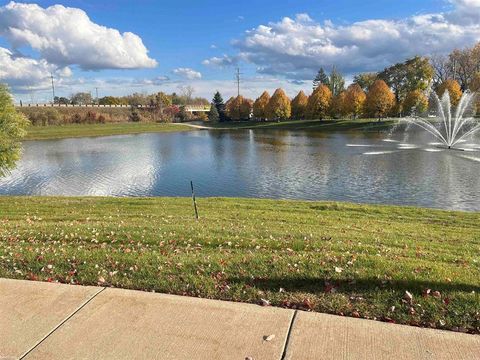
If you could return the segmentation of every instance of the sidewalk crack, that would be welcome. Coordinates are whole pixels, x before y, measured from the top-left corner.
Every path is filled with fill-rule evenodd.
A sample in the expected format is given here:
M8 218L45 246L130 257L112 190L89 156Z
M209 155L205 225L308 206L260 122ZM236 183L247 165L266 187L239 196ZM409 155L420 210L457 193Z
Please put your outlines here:
M288 347L290 342L291 334L296 318L298 311L299 310L295 310L291 320L289 326L286 339L285 342L281 358L281 360L285 360L286 359Z
M51 335L64 324L69 320L89 303L98 295L107 288L103 287L101 289L92 295L92 296L76 309L68 316L63 320L48 333L31 348L25 352L22 356L19 357L19 360L23 359L33 351Z

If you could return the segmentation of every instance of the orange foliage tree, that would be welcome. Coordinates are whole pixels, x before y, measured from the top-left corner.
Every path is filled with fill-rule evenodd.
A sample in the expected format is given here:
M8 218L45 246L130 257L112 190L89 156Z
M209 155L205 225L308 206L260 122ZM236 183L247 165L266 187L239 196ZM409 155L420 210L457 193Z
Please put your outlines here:
M292 119L303 119L306 117L306 113L308 102L308 98L303 91L300 91L296 97L292 100L291 105L291 115Z
M422 91L417 89L412 91L407 94L403 102L403 110L407 115L416 114L420 114L425 113L428 109L429 102L427 96Z
M238 97L232 98L227 102L226 107L227 114L230 119L235 120L244 120L249 119L251 114L253 101L249 99L244 98L243 96L239 95Z
M264 91L260 97L256 99L256 100L253 105L253 116L257 119L266 119L267 117L267 107L270 100L270 96L268 92Z
M380 119L385 116L391 111L395 104L395 96L391 90L383 80L376 80L369 90L367 95L366 102L366 107L369 114L373 117Z
M346 110L346 91L341 91L338 95L333 97L331 103L330 112L333 118L341 118L345 117L348 113Z
M324 119L328 113L332 99L332 93L328 87L324 85L319 85L310 96L308 100L307 109L307 116L312 119Z
M437 90L437 94L442 97L446 90L449 93L452 106L457 106L462 96L462 91L460 86L458 82L455 80L448 79L441 84L440 85Z
M366 95L362 88L357 84L351 84L346 91L345 106L347 114L351 114L355 119L363 114L365 109Z
M281 119L289 119L291 115L291 102L286 94L283 89L279 88L275 92L272 96L268 104L267 109L267 118L272 119L280 120Z

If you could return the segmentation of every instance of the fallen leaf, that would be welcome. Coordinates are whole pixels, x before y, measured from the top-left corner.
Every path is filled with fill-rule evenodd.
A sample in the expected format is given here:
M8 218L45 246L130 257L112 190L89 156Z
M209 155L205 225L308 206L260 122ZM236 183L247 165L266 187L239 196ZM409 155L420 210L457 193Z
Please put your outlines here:
M409 291L405 291L404 297L403 298L407 301L411 303L413 300L413 296Z
M272 341L275 337L275 336L273 333L272 335L264 336L264 341L268 341L266 342Z
M335 272L340 273L343 271L343 268L339 267L335 267Z
M434 291L432 294L433 297L437 298L441 298L441 293L438 291Z
M270 306L270 302L268 300L261 298L260 300L261 306Z

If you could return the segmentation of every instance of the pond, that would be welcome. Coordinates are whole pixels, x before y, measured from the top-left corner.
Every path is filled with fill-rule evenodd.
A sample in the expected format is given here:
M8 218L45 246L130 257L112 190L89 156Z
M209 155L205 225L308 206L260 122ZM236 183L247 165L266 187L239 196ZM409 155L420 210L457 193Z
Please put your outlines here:
M433 140L422 134L394 135L392 141L385 141L385 133L327 133L261 130L199 131L39 141L25 141L22 159L15 170L0 180L0 195L95 195L118 196L190 196L190 180L194 180L197 196L241 197L287 199L328 200L368 203L411 205L447 209L480 210L480 152L442 151L434 146L417 146Z

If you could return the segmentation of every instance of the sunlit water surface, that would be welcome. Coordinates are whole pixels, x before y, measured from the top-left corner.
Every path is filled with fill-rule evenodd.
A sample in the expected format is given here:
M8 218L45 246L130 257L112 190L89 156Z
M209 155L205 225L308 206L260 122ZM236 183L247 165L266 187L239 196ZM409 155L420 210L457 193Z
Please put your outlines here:
M151 134L25 142L23 156L17 167L9 176L0 179L0 195L97 195L120 196L189 196L191 179L195 183L197 196L248 197L347 201L352 202L411 205L449 209L480 210L480 153L475 144L464 144L468 151L446 151L433 144L429 145L433 140L424 134L395 135L387 140L384 134L346 133L326 134L311 132L268 131L198 131L162 134Z

